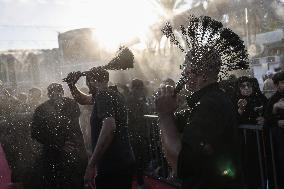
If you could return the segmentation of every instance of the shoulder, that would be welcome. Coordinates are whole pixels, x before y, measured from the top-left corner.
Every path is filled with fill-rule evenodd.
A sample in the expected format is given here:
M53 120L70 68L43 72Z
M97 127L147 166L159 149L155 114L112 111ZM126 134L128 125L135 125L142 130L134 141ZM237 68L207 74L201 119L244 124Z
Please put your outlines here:
M45 111L51 104L50 105L50 100L48 100L44 102L36 107L34 112L36 113L39 112Z
M63 97L63 102L66 104L74 105L75 106L80 106L78 104L75 100L68 97Z
M200 104L211 106L223 106L225 104L230 105L231 102L229 96L224 92L220 89L212 91L211 91L205 94L200 100Z

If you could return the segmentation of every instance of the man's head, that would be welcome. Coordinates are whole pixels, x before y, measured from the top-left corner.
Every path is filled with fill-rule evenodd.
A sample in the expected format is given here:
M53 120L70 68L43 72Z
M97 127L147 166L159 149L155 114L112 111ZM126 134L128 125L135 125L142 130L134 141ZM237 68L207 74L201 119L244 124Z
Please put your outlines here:
M219 54L214 50L210 50L205 48L198 51L194 51L192 50L188 51L185 57L183 74L188 77L188 81L186 84L186 89L191 91L194 92L202 88L208 84L211 83L216 82L218 79L218 74L220 70L221 66L221 58Z
M132 94L136 96L145 95L145 91L146 89L144 84L142 80L140 79L135 78L135 79L132 80L131 83L130 87L131 91Z
M22 103L26 103L28 98L28 95L26 93L20 92L22 93L19 93L17 97L20 101Z
M175 87L175 81L173 79L169 78L168 78L164 80L163 79L162 84L167 85L171 85L169 86Z
M41 99L41 90L38 88L31 88L28 93L28 100L29 102L33 102L38 103Z
M105 88L108 86L109 78L109 72L103 68L101 67L93 67L87 72L86 79L86 85L87 85L89 89L89 93L91 94L95 94L98 89Z
M61 84L55 83L51 83L47 88L47 92L49 99L54 100L56 100L62 98L64 95L64 90Z
M274 74L273 79L272 77L273 82L277 88L277 91L283 93L284 91L284 71L279 71L281 72L276 72L278 73Z

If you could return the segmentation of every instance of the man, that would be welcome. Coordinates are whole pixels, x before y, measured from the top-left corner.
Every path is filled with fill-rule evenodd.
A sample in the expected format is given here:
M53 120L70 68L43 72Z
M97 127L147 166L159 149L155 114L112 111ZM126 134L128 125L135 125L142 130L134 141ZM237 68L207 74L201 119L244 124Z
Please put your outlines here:
M146 167L148 159L149 159L147 155L149 152L148 145L149 147L149 139L148 130L145 117L144 116L147 112L148 108L146 98L146 89L142 80L138 79L133 79L131 82L131 91L127 100L128 110L128 118L130 137L131 147L132 145L134 153L136 160L136 177L138 189L145 188L144 181L144 170Z
M111 89L108 87L109 73L101 67L94 67L86 74L86 83L89 89L90 95L87 95L78 90L75 84L81 76L81 72L73 72L68 75L67 78L68 85L75 100L82 105L93 105L93 110L90 122L91 122L92 144L93 152L88 164L85 175L85 182L86 188L92 188L96 187L97 189L106 188L106 189L113 188L119 188L130 189L132 180L134 160L133 153L129 141L127 122L127 112L124 99L120 93L116 90ZM95 187L94 184L94 176L95 178Z
M39 186L34 188L53 189L79 189L84 187L83 176L84 178L84 173L87 163L87 156L85 151L83 138L79 123L80 110L78 104L72 99L63 96L64 92L62 84L52 83L47 88L49 100L48 100L36 108L33 117L31 134L33 138L42 144L42 154L39 163L42 173Z
M265 114L266 124L271 130L273 138L273 142L275 155L275 160L277 172L277 176L278 184L280 188L284 188L284 183L283 179L284 173L284 122L284 71L280 71L274 75L272 79L277 89L276 93L270 98L268 102L267 107Z
M192 51L188 51L185 58L183 74L188 78L186 85L186 89L194 93L186 98L190 111L175 112L177 108L177 98L174 94L174 88L170 86L161 87L156 99L156 109L159 115L159 123L162 133L162 143L167 160L173 169L182 180L182 188L206 189L211 188L225 189L238 188L242 188L240 180L239 149L237 136L236 113L229 98L219 87L217 81L221 63L220 56L215 52L215 54L203 55L206 62L202 62L205 66L198 66L198 62L192 56Z
M35 87L33 88L31 88L28 93L28 96L27 103L29 107L29 110L30 112L34 112L35 108L40 104L41 98L41 93L42 93L40 89Z
M266 74L267 76L268 77L264 80L263 87L263 92L266 97L269 98L276 92L276 88L273 82L273 78L272 80L274 74L272 73L274 72L269 71L268 70Z

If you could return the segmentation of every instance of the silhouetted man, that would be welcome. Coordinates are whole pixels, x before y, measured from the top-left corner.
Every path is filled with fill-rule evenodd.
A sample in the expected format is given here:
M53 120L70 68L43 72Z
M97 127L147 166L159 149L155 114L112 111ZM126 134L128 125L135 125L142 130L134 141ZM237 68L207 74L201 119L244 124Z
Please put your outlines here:
M84 145L83 135L80 129L79 120L80 110L78 104L72 99L62 96L65 94L61 84L53 83L47 87L49 100L45 102L37 107L33 116L32 127L32 137L42 144L42 152L40 160L41 179L39 188L48 189L77 189L84 188L84 184L83 180L84 176L84 172L87 164L87 157Z
M85 180L86 188L90 188L94 187L94 176L95 178L95 184L97 189L103 189L118 188L131 189L132 181L134 158L133 153L129 141L127 122L127 113L125 101L122 95L118 91L108 87L109 73L104 69L100 67L95 67L86 73L86 83L89 88L89 93L92 95L87 95L78 90L75 84L81 76L81 72L73 72L68 75L67 78L68 85L75 100L82 105L93 105L93 110L90 122L91 122L92 144L93 152L88 164L85 175Z

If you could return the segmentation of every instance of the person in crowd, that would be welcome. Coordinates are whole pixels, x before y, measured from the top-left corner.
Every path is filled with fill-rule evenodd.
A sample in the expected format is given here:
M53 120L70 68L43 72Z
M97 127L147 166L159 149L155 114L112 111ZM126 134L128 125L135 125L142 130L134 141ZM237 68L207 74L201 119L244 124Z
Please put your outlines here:
M39 163L40 173L35 173L41 176L38 188L49 189L77 189L84 188L84 184L83 180L84 176L84 172L87 164L87 157L84 145L84 142L79 123L80 110L78 104L72 99L64 97L64 91L62 85L57 83L52 83L47 88L49 100L39 105L35 110L32 122L31 134L32 138L42 144L42 153L38 163Z
M138 188L145 188L143 176L144 176L144 170L148 161L147 155L150 153L148 148L149 144L149 130L147 127L146 120L144 116L147 112L146 90L143 81L139 79L133 79L131 83L131 89L130 94L127 100L128 112L128 120L130 139L131 145L132 145L136 161L136 176Z
M41 91L39 88L34 88L36 87L32 88L31 88L28 93L28 101L27 99L28 103L27 101L29 107L29 111L32 112L34 112L35 108L40 104L42 92Z
M243 76L237 79L237 96L238 120L238 124L247 124L263 126L264 124L264 108L267 104L267 100L265 96L261 92L259 88L258 81L254 78L250 78L246 76ZM243 145L242 148L244 151L243 163L244 167L245 181L247 188L257 188L261 186L261 177L258 153L257 138L255 130L245 129L241 134L243 139L242 141ZM262 159L264 159L264 154L262 154ZM261 152L263 152L263 148ZM262 138L261 136L258 137Z
M267 125L270 129L272 133L275 156L275 160L277 172L277 179L279 187L277 188L284 188L284 179L283 181L284 175L284 71L280 71L274 75L272 79L277 89L276 93L270 98L268 102L267 107L265 114L266 122Z
M89 89L90 95L85 94L78 90L75 84L79 79L81 75L81 72L73 72L69 73L66 80L73 96L78 103L82 105L93 105L93 111L91 117L92 147L93 151L86 170L85 177L85 187L88 188L96 187L97 189L106 188L119 188L130 189L131 187L134 170L134 155L129 140L127 120L127 112L125 99L123 97L118 91L108 88L109 72L101 67L94 67L87 72L86 79L86 83Z
M19 101L20 103L18 108L17 106L17 112L22 113L26 113L28 111L28 107L27 103L28 95L25 93L22 92L18 94L17 97L17 98Z
M206 62L202 62L204 66L196 66L200 64L192 57L192 50L189 50L185 57L183 73L188 79L186 84L186 88L194 93L186 98L189 106L191 113L175 112L178 106L176 95L174 95L174 88L170 86L165 86L159 89L156 99L156 109L159 115L159 125L161 129L161 137L166 157L170 165L182 181L182 188L196 188L200 189L211 188L243 188L242 182L240 160L240 147L237 130L237 124L235 112L233 105L230 99L219 87L217 82L221 64L221 59L217 52L211 52L215 54L204 54Z
M253 80L253 78L250 78L246 76L241 76L243 77L238 78L237 85L238 89L237 90L237 101L238 115L238 120L239 124L255 124L262 125L263 127L264 121L264 116L263 118L264 108L267 104L267 100L266 98L261 92L259 89L258 82Z
M129 99L128 98L130 94L130 90L128 85L127 84L117 83L116 85L118 89L119 92L123 95L125 99Z
M265 74L267 75L267 79L264 81L263 86L263 92L266 97L269 98L276 92L276 87L273 82L272 78L274 74L272 73L274 72L269 71Z

